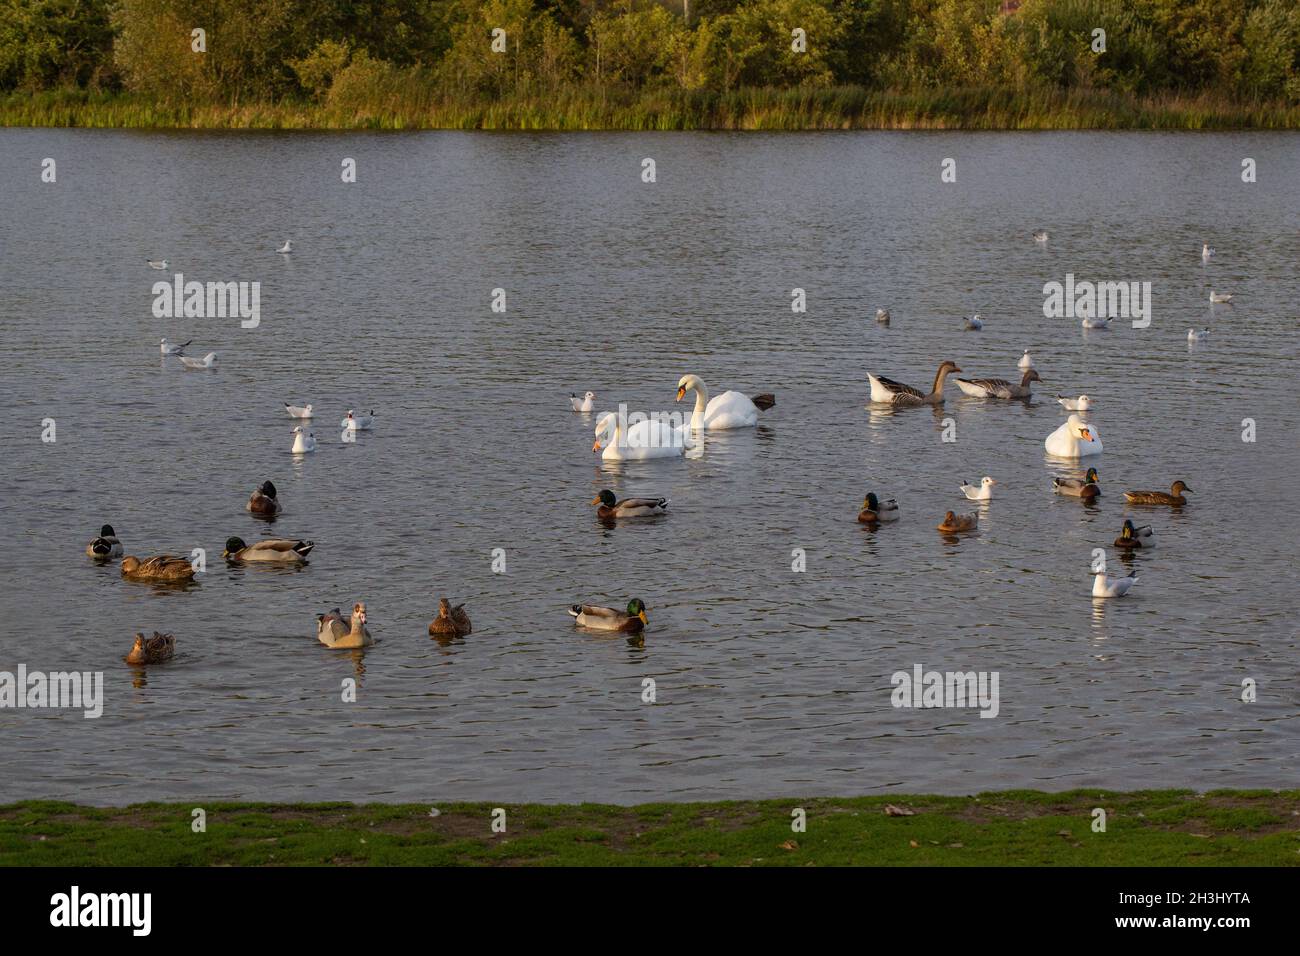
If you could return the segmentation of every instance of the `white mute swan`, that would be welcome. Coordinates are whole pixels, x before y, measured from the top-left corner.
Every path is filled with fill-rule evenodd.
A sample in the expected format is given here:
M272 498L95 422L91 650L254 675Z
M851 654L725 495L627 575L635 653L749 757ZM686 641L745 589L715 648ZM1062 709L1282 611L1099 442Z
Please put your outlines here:
M756 426L759 411L769 409L776 403L772 394L761 394L750 398L737 391L731 390L710 398L707 387L701 378L693 374L682 375L677 387L677 401L681 401L690 390L696 393L695 405L690 424L690 429L730 429Z
M622 420L619 414L611 412L602 416L595 427L595 440L592 447L593 452L602 451L602 460L635 460L683 456L685 448L685 437L682 431L659 419L646 419L633 423L624 434Z
M1077 414L1071 414L1065 423L1052 432L1045 441L1045 447L1048 454L1063 458L1077 458L1099 454L1103 451L1102 443L1095 427L1087 423Z

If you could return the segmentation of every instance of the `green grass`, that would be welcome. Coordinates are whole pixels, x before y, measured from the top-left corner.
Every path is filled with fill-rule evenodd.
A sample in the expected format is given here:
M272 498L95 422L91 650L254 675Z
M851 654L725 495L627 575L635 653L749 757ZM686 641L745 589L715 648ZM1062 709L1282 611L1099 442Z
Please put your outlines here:
M909 796L617 806L591 804L506 806L506 833L491 833L492 804L446 804L431 818L428 805L278 804L233 803L141 804L123 808L92 808L57 802L24 802L0 807L0 864L65 866L284 865L1056 865L1075 866L1300 865L1300 791L1216 791L1201 795L1188 791L1079 791L1052 794L1033 791L994 792L971 797ZM791 832L791 809L803 806L807 815L807 832ZM206 811L206 833L191 832L191 810L198 805ZM1092 832L1094 807L1107 809L1107 831ZM915 811L913 816L887 816L886 803Z
M576 87L504 98L452 97L408 79L395 87L382 87L348 97L346 103L293 101L243 104L166 102L130 94L108 94L75 89L0 96L0 126L139 128L370 129L682 130L983 129L1051 130L1064 129L1300 129L1300 105L1277 102L1245 102L1209 95L1188 96L1173 94L1139 97L1102 90L1014 89L996 88L884 91L855 87L774 89L752 88L722 93L669 88L638 91Z

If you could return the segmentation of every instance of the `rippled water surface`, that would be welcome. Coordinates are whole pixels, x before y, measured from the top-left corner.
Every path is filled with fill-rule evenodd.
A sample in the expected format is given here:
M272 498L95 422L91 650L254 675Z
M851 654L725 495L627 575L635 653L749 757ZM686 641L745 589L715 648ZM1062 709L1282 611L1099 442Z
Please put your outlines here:
M1300 754L1295 537L1300 136L1245 134L176 134L0 130L0 393L6 413L0 510L4 629L0 668L104 671L105 712L0 710L1 799L56 797L99 803L174 798L615 801L1025 787L1294 786ZM669 410L685 371L721 389L777 394L757 430L711 434L702 458L606 466L591 451L593 418L568 411L568 393L595 390L599 409ZM1012 377L1023 348L1035 355L1044 398L1027 405L950 396L943 412L869 410L867 370L927 387L943 358L974 375ZM1124 488L1165 488L1180 477L1196 492L1182 512L1146 509L1160 545L1132 561L1142 580L1123 601L1091 601L1090 555L1120 531ZM1085 334L1073 320L1042 317L1042 284L1065 276L1153 283L1152 325ZM1063 419L1056 392L1094 396L1104 494L1094 508L1051 494L1051 476L1081 473L1044 457L1043 440ZM154 319L151 285L179 270L189 279L261 281L261 327L226 319ZM999 672L1000 713L892 708L890 674L924 668ZM208 549L209 566L190 590L159 592L88 561L81 549L107 521L136 555ZM219 555L225 538L269 532L317 542L303 571L227 568ZM565 608L575 601L621 604L635 594L650 607L644 644L575 630ZM327 650L314 640L316 613L364 599L378 644L364 653ZM947 541L934 530L965 478L1000 481L975 534ZM588 502L599 489L672 498L667 518L602 527ZM135 630L174 632L178 657L143 673L121 662ZM469 603L474 634L443 647L425 633L440 594ZM284 401L315 403L319 451L295 461ZM159 336L220 353L218 372L190 372L158 355ZM277 483L286 511L270 530L242 510L249 491L266 477ZM853 520L864 492L898 497L903 519L874 532ZM348 406L376 410L376 428L347 445L336 426ZM1189 348L1188 327L1212 327L1210 343ZM57 159L57 184L39 182L42 158ZM943 158L957 159L958 183L939 183ZM359 182L341 183L342 158L356 158ZM1239 181L1244 156L1257 160L1258 183ZM656 159L658 183L641 183L642 158ZM1233 305L1210 307L1210 288L1235 293ZM807 290L807 314L791 313L793 288ZM983 333L960 330L971 311L986 317ZM490 311L492 289L506 289L507 312ZM40 441L42 419L57 421L56 443ZM1239 699L1245 678L1258 682L1258 701ZM342 701L342 681L356 677L357 702ZM887 330L871 320L879 304L894 314ZM495 548L505 549L507 574L492 573ZM656 680L657 702L642 702L644 678ZM1256 422L1257 442L1242 442L1243 418Z

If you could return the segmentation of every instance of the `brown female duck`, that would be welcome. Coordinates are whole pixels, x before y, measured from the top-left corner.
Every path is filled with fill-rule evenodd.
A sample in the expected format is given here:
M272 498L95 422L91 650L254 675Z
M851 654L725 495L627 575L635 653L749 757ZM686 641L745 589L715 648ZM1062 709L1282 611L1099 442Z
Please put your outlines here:
M137 631L132 649L128 653L125 658L126 662L132 664L156 664L169 660L174 656L175 646L175 638L170 633L164 634L155 631L152 637L146 639L143 634Z
M439 616L429 624L429 635L440 638L453 638L468 635L473 629L468 615L464 610L464 603L453 608L446 597L440 599L439 606Z
M122 559L121 568L122 576L130 580L158 582L185 582L193 579L195 571L190 561L186 558L168 555L159 555L142 560L134 556L127 556Z
M1165 505L1181 506L1186 503L1185 493L1189 493L1193 490L1188 488L1183 481L1179 480L1174 482L1169 493L1156 491L1135 491L1125 492L1125 497L1128 502L1136 504Z
M958 515L948 510L942 523L936 529L945 533L955 533L971 531L977 527L978 516L974 513L962 515Z

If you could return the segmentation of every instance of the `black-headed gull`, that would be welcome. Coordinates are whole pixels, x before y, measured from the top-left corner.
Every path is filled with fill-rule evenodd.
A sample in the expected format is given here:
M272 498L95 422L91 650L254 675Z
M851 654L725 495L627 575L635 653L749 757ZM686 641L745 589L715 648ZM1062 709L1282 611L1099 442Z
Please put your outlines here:
M309 432L301 426L297 426L292 430L295 437L292 449L292 453L299 454L313 452L316 450L316 440L313 433Z
M579 398L572 392L569 400L573 411L578 412L591 412L594 408L595 392L587 391L583 397Z
M1071 398L1066 396L1058 395L1057 398L1059 404L1069 411L1089 411L1093 406L1093 402L1086 394L1082 394L1076 398Z
M1090 317L1084 317L1081 322L1082 329L1096 329L1105 330L1109 329L1112 318Z
M1137 580L1136 572L1121 578L1108 579L1104 571L1095 571L1092 596L1096 598L1104 598L1121 597L1127 594Z
M1207 328L1200 330L1189 329L1187 336L1189 342L1202 342L1207 340L1210 334L1210 330Z
M168 268L169 264L167 260L163 259L164 260L146 260L149 267L156 270L164 270Z
M175 344L168 343L163 337L160 341L160 351L162 355L181 355L184 348L191 344L193 340L189 340L185 343Z
M991 500L992 496L992 488L997 482L989 476L984 476L979 485L973 485L969 483L963 483L960 487L966 498L970 500L983 501Z
M1213 255L1215 250L1209 247L1208 243L1203 243L1203 246L1201 254L1203 260L1209 260Z
M1211 290L1209 294L1209 299L1211 303L1221 304L1230 302L1233 298L1233 294L1216 293L1215 291Z
M217 353L210 352L205 355L203 359L196 359L184 356L178 356L181 362L186 369L192 370L215 369L217 366Z
M277 253L286 254L292 253L292 244L291 240L285 240L282 246L277 249Z
M983 322L977 313L971 317L963 317L966 330L975 331L980 331L983 327Z
M1033 232L1033 239L1038 242L1046 242L1049 238L1049 233L1043 229L1038 229Z
M371 428L373 424L373 409L369 415L357 415L350 408L345 418L341 423L341 427L347 428L353 430L366 430Z
M889 310L882 308L877 308L875 315L876 321L881 324L886 325L890 324L891 318Z
M311 419L313 416L313 406L309 403L304 406L296 406L288 403L284 403L285 408L290 417L297 419Z

